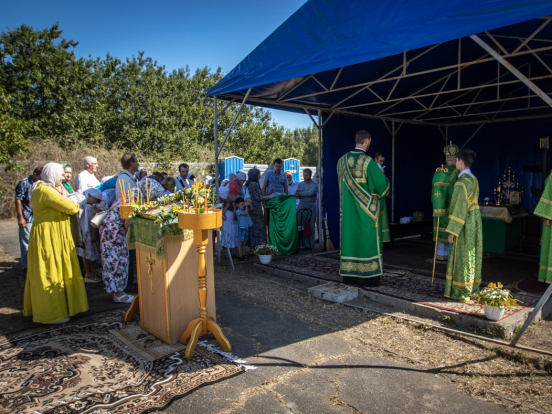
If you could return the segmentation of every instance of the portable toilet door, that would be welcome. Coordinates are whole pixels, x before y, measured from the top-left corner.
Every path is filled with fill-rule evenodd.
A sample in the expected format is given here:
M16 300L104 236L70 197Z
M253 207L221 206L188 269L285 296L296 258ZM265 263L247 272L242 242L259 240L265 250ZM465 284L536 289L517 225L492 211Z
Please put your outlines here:
M244 159L236 156L233 156L225 158L222 170L219 165L219 173L223 179L228 179L231 173L236 174L239 170L243 170L244 163Z
M286 171L290 171L292 175L293 180L297 182L299 182L301 177L300 176L300 161L296 159L290 158L288 159L283 160L283 170Z

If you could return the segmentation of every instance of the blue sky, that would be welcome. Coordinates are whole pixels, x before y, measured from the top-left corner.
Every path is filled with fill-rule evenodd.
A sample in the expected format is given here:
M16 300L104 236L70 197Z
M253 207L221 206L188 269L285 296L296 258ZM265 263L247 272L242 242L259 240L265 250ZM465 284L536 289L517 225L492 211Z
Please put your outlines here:
M192 71L199 67L222 68L226 74L303 4L306 0L198 0L163 1L143 0L73 0L69 1L3 0L0 25L2 31L24 24L42 29L58 22L65 38L80 42L74 53L79 56L105 57L108 52L113 56L123 59L141 51L170 70L188 65ZM290 128L312 126L311 122L307 115L296 114L279 111L271 111L277 123Z

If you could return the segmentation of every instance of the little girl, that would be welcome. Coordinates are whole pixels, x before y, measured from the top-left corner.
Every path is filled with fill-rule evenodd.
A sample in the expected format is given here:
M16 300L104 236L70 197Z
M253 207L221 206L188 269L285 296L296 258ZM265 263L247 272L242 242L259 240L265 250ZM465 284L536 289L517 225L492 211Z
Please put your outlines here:
M238 197L242 196L243 198L244 192L240 188L238 184L238 178L234 173L229 175L228 193L228 197L226 202L225 202L222 214L223 219L226 219L225 213L231 204L234 212L234 220L237 220L236 211L236 206L235 201Z

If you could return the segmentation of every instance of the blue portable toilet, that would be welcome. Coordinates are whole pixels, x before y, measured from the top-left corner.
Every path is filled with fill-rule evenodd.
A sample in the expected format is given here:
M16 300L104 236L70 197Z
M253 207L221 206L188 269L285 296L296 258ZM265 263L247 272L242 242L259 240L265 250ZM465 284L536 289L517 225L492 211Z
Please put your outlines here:
M283 171L290 171L292 175L293 180L297 182L301 181L300 180L300 161L296 159L290 158L288 159L283 160Z
M228 179L230 174L232 173L236 174L239 170L243 170L244 163L244 159L240 157L235 156L231 156L224 159L224 161L219 161L219 173L222 179Z

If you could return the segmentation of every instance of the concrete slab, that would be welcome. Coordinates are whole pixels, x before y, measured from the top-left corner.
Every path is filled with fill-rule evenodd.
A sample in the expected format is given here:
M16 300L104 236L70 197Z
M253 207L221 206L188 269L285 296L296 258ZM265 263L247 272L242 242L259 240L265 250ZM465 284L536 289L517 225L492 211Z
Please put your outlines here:
M357 410L373 414L386 413L431 413L464 414L468 412L473 413L497 414L509 412L500 406L488 404L457 392L452 384L434 376L408 366L377 358L359 355L352 355L342 359L346 368L343 373L338 376L337 381L339 388L339 397Z
M319 392L282 384L278 384L273 388L278 394L281 400L285 400L285 406L294 413L317 414L323 413L326 414L352 414L354 410L339 401L332 398L332 395L322 395Z
M533 309L533 307L528 307L501 320L496 322L449 310L429 306L373 291L366 291L359 288L359 296L362 296L378 304L391 307L397 310L427 318L437 319L442 321L445 316L451 319L452 323L459 327L484 331L492 332L496 335L506 338L511 338L516 328L521 327ZM276 276L287 279L295 280L305 283L307 282L322 285L328 283L328 281L282 269L255 264L254 265L257 269ZM550 298L534 321L536 322L552 314L552 298ZM326 298L320 297L319 299L323 300Z
M233 414L257 414L261 413L272 414L292 414L292 411L283 404L274 393L266 392L265 393L253 396L248 399L244 407L238 409L231 412Z

